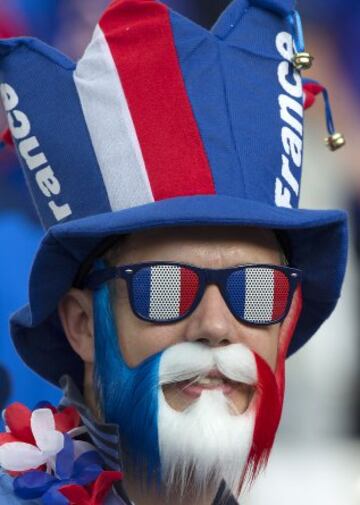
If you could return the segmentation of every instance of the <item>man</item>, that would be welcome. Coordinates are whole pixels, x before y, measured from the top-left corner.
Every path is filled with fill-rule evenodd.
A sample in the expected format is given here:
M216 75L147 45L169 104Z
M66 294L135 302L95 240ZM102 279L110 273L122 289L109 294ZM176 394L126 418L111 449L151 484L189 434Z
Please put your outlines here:
M61 320L71 344L85 363L85 399L98 413L93 377L97 378L106 419L119 423L128 468L125 472L124 484L135 503L155 503L156 489L151 494L148 485L141 488L137 465L132 465L134 456L148 464L148 457L158 451L153 442L158 439L160 464L166 484L169 503L181 503L180 497L172 493L184 494L185 503L211 503L223 477L236 492L245 471L254 472L268 456L279 419L283 393L283 361L289 342L289 333L295 322L300 305L299 292L295 297L286 324L250 325L249 321L238 321L237 306L232 313L216 284L206 287L201 299L188 316L184 313L177 323L162 324L158 321L145 321L135 316L146 317L134 299L131 307L124 279L118 279L113 288L114 321L104 330L104 304L109 307L109 294L99 291L93 307L91 293L73 289L60 301ZM281 255L276 238L271 231L252 228L208 228L162 229L136 233L123 240L113 264L120 265L155 263L151 271L151 314L166 311L169 317L177 317L173 290L177 277L175 263L222 270L240 265L277 265L276 275L281 276ZM192 271L182 266L180 310L194 286L190 284ZM263 401L256 386L256 365L250 350L255 353L259 366L264 367ZM261 312L255 316L265 317L273 292L262 291ZM261 426L261 434L254 433L254 422L261 422L262 401L267 403L266 426ZM255 315L257 299L246 299L248 318L252 310ZM273 272L269 267L260 267L264 283ZM244 269L230 275L229 282L239 282ZM135 275L145 281L149 268L144 266ZM139 296L136 277L130 291L134 297ZM251 266L246 275L258 276L256 267ZM205 485L205 497L195 496L200 487ZM182 470L184 483L174 484ZM158 420L152 418L152 409L158 410ZM216 483L215 488L208 481L210 474ZM149 426L144 430L144 419L149 419ZM254 451L247 461L252 442ZM146 381L145 391L140 381ZM157 393L159 381L162 389Z
M210 33L152 0L115 0L105 12L82 59L77 65L35 40L2 41L0 45L3 102L33 198L47 232L36 257L30 277L29 304L14 315L11 322L13 341L24 360L45 379L62 385L65 397L60 411L44 403L31 412L21 406L9 407L4 414L9 431L0 437L0 465L16 479L2 474L3 488L13 500L41 500L45 503L84 503L187 504L236 503L243 486L255 477L268 460L283 406L285 358L301 347L333 310L340 292L346 258L346 218L342 212L297 210L302 154L302 81L294 66L293 41L297 50L301 36L291 0L234 0ZM74 406L83 420L78 424Z

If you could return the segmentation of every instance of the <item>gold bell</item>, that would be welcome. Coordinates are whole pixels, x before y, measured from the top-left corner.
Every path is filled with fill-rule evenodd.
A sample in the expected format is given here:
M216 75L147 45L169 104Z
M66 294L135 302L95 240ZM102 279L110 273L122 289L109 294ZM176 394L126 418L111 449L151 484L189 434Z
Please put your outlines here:
M292 61L293 64L296 70L300 71L302 70L306 70L311 69L314 58L310 53L306 52L298 52L293 56Z
M340 133L334 133L325 139L325 142L331 151L335 151L342 147L346 144L345 137Z

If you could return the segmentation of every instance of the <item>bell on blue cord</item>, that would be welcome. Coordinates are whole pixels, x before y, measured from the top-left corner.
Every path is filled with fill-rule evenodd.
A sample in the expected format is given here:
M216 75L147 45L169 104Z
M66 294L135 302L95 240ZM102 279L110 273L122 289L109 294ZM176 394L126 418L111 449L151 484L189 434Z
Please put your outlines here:
M336 131L335 128L331 109L329 96L327 91L325 87L322 91L323 96L325 105L325 111L327 127L329 134L325 139L325 142L331 151L335 151L344 146L346 142L344 137L341 133Z
M305 97L304 106L305 109L309 108L314 103L316 95L322 94L324 100L326 124L329 135L325 138L325 142L331 151L335 151L342 147L346 144L345 137L340 133L335 130L329 95L326 88L318 82L310 79L303 79L304 99Z
M292 62L296 70L300 71L302 70L306 70L311 69L314 58L309 52L305 51L305 46L302 25L300 16L297 11L293 11L288 18L293 28L294 33L294 37L295 53L292 59Z
M346 143L345 137L340 133L336 132L325 138L325 142L331 151L335 151L344 146Z
M306 70L311 69L314 58L310 53L304 51L302 52L298 52L293 56L292 61L294 66L296 70L300 71L302 70Z

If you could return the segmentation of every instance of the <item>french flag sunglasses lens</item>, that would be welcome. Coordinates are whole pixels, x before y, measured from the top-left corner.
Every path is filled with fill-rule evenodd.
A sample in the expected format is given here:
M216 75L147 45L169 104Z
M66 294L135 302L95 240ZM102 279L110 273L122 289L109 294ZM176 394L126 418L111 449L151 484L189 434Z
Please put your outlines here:
M172 265L157 265L142 268L135 273L132 279L132 287L133 307L138 315L147 319L159 321L168 321L175 320L185 315L194 302L199 286L199 279L197 274L189 268Z
M250 323L259 324L267 324L282 318L287 308L290 290L290 286L288 278L282 271L266 267L248 267L232 273L228 278L226 287L228 296L228 300L232 309L241 319Z

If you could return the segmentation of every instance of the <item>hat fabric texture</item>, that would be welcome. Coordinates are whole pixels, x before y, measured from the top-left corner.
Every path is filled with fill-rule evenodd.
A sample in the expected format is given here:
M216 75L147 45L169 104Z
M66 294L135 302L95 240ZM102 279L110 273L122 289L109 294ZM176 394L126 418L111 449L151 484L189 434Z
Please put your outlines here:
M57 315L57 303L72 285L80 266L106 237L155 227L203 225L241 225L283 230L289 242L292 265L303 270L303 309L289 352L293 353L306 342L333 310L339 296L345 268L347 245L346 216L342 211L298 210L302 163L303 97L301 77L290 62L293 52L291 16L294 8L294 0L233 0L210 32L154 0L114 0L106 10L82 59L76 64L54 49L33 38L0 40L0 90L12 134L36 208L46 232L35 258L29 282L29 303L11 318L11 332L17 350L28 365L49 381L55 383L66 372L82 387L82 362L69 346Z

